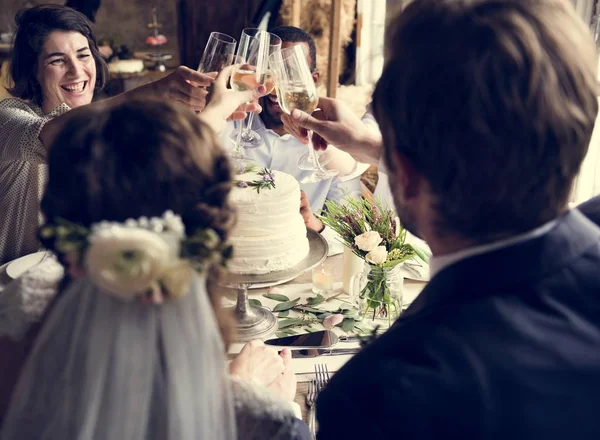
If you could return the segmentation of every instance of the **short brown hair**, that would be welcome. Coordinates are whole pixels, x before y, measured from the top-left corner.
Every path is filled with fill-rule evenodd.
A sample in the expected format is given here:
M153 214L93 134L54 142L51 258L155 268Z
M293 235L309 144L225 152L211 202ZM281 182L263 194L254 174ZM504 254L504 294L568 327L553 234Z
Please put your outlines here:
M386 39L388 44L384 72L374 92L374 113L382 131L387 164L392 167L391 154L400 154L411 162L429 183L434 197L439 229L453 232L476 241L485 242L496 237L526 231L554 218L564 211L574 179L586 154L597 114L595 49L589 32L568 3L561 0L421 0L413 2L391 22Z
M104 220L123 222L129 218L160 217L165 211L170 210L181 216L188 235L193 235L198 229L212 228L223 240L227 240L235 221L235 212L229 201L232 179L229 161L214 132L193 113L174 104L152 100L133 100L106 110L84 108L74 112L49 150L49 182L40 206L48 225L61 218L87 226ZM208 286L215 309L219 310L221 293L218 289L219 268L215 266L209 271ZM219 321L226 340L232 330L227 320L221 314ZM54 239L40 237L42 243L62 257L55 247Z
M37 67L39 55L49 34L55 31L63 31L78 32L87 38L90 50L96 66L96 79L95 90L101 90L106 85L109 79L108 67L102 58L97 46L90 22L85 15L71 8L58 5L44 5L20 11L17 15L15 21L18 27L14 43L11 65L11 78L13 85L9 91L13 96L27 100L31 100L41 106L43 97L41 88L37 79Z

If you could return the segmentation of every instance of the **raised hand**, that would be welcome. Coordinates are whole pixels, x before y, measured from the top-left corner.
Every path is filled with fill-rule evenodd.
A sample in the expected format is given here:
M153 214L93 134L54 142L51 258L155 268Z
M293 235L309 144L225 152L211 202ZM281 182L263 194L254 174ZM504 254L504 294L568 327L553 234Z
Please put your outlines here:
M245 118L247 112L260 112L262 109L258 103L257 100L263 88L262 86L257 90L236 91L227 87L231 76L235 70L236 66L229 66L221 71L214 81L212 85L208 103L201 116L205 121L212 125L216 131L220 131L226 119L227 120L237 120Z
M184 66L180 66L172 73L159 80L153 82L148 85L154 94L177 101L187 106L196 111L202 111L206 105L206 99L208 92L206 88L212 85L214 78L214 74L203 74Z
M293 110L291 115L282 114L281 119L287 131L304 143L308 143L307 130L313 130L313 144L316 149L325 149L328 144L334 145L341 150L346 151L359 161L375 165L378 163L381 152L381 136L371 130L345 105L339 101L331 98L320 97L318 105L320 110L310 115L297 109Z

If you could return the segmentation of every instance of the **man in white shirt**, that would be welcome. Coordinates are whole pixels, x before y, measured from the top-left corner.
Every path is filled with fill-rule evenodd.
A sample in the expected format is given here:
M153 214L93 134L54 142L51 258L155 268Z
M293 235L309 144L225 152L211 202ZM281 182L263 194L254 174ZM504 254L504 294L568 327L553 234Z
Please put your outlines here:
M299 181L312 172L299 169L297 165L298 158L307 152L307 147L297 139L286 132L281 120L282 110L278 103L276 92L275 91L260 100L263 112L254 118L252 129L263 138L264 144L257 148L249 149L242 148L243 154L248 158L253 160L260 166L288 173ZM360 176L367 166L359 166L351 156L333 147L328 147L333 160L326 166L341 169L338 176L316 183L299 184L306 197L303 199L302 212L307 226L319 232L325 228L314 214L322 210L326 199L340 201L346 196L358 198L362 195ZM282 26L269 31L282 39L282 48L300 44L305 52L315 83L319 82L319 73L316 69L316 46L311 36L301 29L290 26ZM221 135L223 144L228 149L232 149L234 145L230 138L232 132L239 127L239 123L229 123Z

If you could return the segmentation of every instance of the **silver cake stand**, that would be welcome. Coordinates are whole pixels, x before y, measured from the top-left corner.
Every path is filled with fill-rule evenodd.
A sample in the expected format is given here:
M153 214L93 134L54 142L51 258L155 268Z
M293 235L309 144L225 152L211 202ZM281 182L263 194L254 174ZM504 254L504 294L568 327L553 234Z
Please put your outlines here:
M248 300L248 289L252 284L274 283L284 280L291 280L321 263L325 260L328 253L328 245L325 239L318 233L307 229L307 236L310 248L309 253L301 262L289 269L257 275L247 274L231 274L227 280L237 288L237 301L234 312L237 322L237 339L240 343L256 339L267 339L277 331L278 326L277 319L271 311L265 307L251 306Z

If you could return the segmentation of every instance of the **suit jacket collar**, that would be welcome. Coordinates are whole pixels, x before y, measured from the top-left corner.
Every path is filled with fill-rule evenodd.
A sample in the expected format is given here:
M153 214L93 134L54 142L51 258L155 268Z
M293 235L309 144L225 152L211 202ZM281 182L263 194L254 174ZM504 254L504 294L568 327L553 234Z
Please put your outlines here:
M555 227L546 234L530 240L483 254L476 255L460 261L446 268L435 276L412 304L401 316L396 323L400 324L415 317L434 312L440 308L488 296L492 296L500 292L509 290L510 286L529 281L533 281L562 268L570 261L584 253L588 249L597 245L600 238L600 229L577 210L571 210L559 218Z

